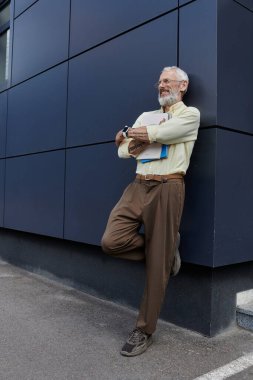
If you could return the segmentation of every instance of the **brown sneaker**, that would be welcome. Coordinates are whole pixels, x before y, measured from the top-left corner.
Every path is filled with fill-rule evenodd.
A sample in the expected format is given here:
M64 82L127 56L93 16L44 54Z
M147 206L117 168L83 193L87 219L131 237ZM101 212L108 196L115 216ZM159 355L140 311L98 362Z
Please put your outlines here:
M142 354L152 343L152 335L144 332L140 329L139 328L135 328L130 334L120 353L121 353L121 355L130 357Z
M181 260L179 251L180 239L180 235L178 232L177 238L177 242L176 246L175 255L173 263L171 270L171 276L176 276L178 273L180 269L181 265Z

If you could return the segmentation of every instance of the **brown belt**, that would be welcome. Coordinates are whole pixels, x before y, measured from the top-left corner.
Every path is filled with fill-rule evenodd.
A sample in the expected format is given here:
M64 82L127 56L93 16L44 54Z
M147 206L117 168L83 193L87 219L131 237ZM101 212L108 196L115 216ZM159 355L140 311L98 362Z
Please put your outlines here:
M161 175L149 174L145 175L137 174L136 179L140 180L153 181L151 180L156 181L163 182L172 179L183 179L184 175L183 174L175 173L176 174Z

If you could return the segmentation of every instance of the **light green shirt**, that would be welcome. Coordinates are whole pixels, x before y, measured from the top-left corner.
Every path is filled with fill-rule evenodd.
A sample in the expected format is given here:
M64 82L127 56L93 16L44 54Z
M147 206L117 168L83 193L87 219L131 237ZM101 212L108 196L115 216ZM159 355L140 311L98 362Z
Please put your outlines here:
M165 122L159 125L151 125L147 126L148 135L150 142L157 142L169 145L168 157L166 158L145 163L142 163L137 160L137 166L136 173L143 174L155 174L160 175L178 173L185 174L188 168L195 141L197 138L200 121L200 113L198 109L193 107L188 107L181 101L171 106L169 111L171 118ZM127 158L131 157L128 151L128 146L131 140L130 138L125 140L119 145L118 154L120 158ZM144 113L138 117L132 128L135 128L146 125L142 121L143 115L148 113ZM154 111L150 113L159 113L163 112L162 109Z

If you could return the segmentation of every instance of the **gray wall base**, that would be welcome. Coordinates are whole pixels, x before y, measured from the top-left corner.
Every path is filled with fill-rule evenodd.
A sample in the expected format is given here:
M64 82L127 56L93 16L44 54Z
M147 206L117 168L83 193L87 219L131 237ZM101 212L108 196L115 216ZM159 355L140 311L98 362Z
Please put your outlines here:
M241 327L247 330L253 331L253 317L244 312L238 312L237 310L237 324Z
M101 298L107 299L137 309L142 295L145 277L144 264L140 263L114 259L103 254L99 247L35 235L6 229L0 229L0 257L13 264L57 280ZM214 269L190 264L183 264L179 275L170 280L164 305L161 314L162 319L211 337L234 325L236 321L236 292L253 288L253 263L243 263Z
M253 303L252 301L246 304L237 306L236 316L237 318L237 324L245 329L252 331L253 331Z

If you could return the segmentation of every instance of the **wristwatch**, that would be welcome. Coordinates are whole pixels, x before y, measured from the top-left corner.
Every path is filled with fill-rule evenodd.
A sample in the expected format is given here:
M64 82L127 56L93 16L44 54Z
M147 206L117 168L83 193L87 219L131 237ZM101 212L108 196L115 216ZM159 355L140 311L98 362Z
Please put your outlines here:
M125 139L126 138L128 137L128 131L130 127L126 126L125 126L122 131L122 133Z

